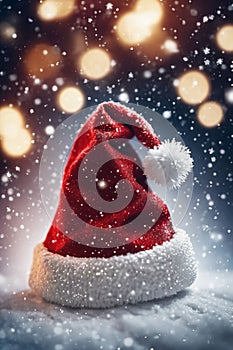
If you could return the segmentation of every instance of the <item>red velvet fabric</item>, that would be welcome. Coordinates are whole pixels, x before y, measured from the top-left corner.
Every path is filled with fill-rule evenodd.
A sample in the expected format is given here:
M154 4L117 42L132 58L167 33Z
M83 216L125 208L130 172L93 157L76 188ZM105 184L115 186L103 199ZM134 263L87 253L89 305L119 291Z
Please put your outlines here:
M159 139L151 132L150 127L144 119L134 112L119 104L110 102L101 104L86 122L79 132L72 148L64 171L59 203L52 225L44 242L45 246L50 252L77 257L107 257L137 252L143 250L151 249L154 245L162 243L171 239L174 233L168 209L164 202L151 191L144 176L140 159L129 142L126 141L136 137L146 148L152 148L160 144ZM102 212L96 209L98 205L98 196L94 196L89 187L86 186L80 190L79 176L89 176L84 164L91 169L100 160L89 156L90 152L98 146L103 148L97 154L109 155L110 159L99 168L96 177L96 188L100 197L110 205L118 196L116 185L121 180L126 180L122 185L123 194L129 191L128 182L132 185L133 191L132 198L126 207L115 212ZM119 242L127 242L116 246L107 245L99 247L92 243L93 239L87 240L95 227L103 230L107 228L118 229ZM144 227L149 226L144 232L136 220L142 211L144 211L143 221ZM103 181L106 186L101 187L97 185ZM81 163L86 158L87 163ZM87 203L86 198L92 199ZM128 228L130 223L130 233Z

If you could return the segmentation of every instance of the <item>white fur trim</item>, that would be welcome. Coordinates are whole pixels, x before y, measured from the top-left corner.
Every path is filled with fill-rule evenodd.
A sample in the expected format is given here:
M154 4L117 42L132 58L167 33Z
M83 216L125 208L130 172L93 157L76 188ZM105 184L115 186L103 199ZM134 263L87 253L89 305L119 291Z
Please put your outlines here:
M188 174L191 170L193 166L193 161L190 155L190 150L181 143L177 141L173 138L172 140L166 140L161 144L159 146L149 150L148 153L143 162L144 170L146 176L153 180L157 183L162 185L166 185L170 188L175 188L179 187L185 181Z
M189 286L194 282L196 275L196 266L193 249L189 238L183 230L178 228L172 239L149 250L143 251L137 253L118 256L114 256L109 258L90 258L64 257L60 255L49 252L42 243L35 246L34 256L29 283L31 287L38 295L42 296L45 300L66 306L74 307L105 308L130 303L135 303L173 295Z

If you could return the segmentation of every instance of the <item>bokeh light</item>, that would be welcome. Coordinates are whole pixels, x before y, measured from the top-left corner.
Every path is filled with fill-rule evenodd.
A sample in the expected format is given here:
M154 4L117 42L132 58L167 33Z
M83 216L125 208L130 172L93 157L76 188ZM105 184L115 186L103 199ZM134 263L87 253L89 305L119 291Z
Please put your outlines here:
M176 53L179 52L178 47L176 41L169 39L167 39L164 43L162 47L164 49L168 52L172 53Z
M16 34L16 30L14 26L9 23L5 22L1 22L0 25L0 36L3 41L7 41L13 39L15 39Z
M110 72L111 68L111 59L108 53L102 49L98 48L93 48L84 53L81 58L79 62L79 67L81 71L81 73L85 75L88 78L92 80L98 80L104 77Z
M39 4L37 11L39 17L43 20L48 21L52 21L58 19L62 19L72 14L75 8L75 0L44 0L43 2Z
M2 148L5 153L9 156L14 157L18 157L23 155L29 151L31 147L32 143L32 138L30 133L28 129L19 129L14 137L9 137L3 138L2 143Z
M222 27L220 29L217 33L216 38L218 46L223 50L229 52L233 52L233 25L231 24L227 24L229 25L225 25Z
M226 101L230 104L233 104L233 87L228 89L227 89L225 93L225 97Z
M210 90L210 85L208 80L206 76L202 73L199 71L193 70L185 73L178 79L178 83L177 90L178 94L185 103L192 105L196 105L201 103L208 97Z
M45 43L41 43L33 46L26 55L24 61L25 66L27 71L29 75L34 76L41 79L51 78L51 77L55 76L60 69L62 61L61 53L59 48L55 46L49 45Z
M155 0L138 0L135 7L135 11L142 16L145 16L146 21L147 19L147 24L153 24L153 25L157 23L161 20L163 13L162 7L159 1Z
M146 16L139 13L134 12L130 12L125 14L121 17L117 23L117 34L120 40L127 45L134 45L140 43L144 41L150 37L152 33L152 30Z
M4 106L0 108L0 136L5 137L13 137L17 134L18 130L23 128L23 117L19 110L13 107Z
M221 106L221 105L216 102L212 101L208 101L201 105L198 109L197 116L199 121L203 126L211 128L216 126L222 121L223 117L223 110Z
M163 13L161 5L157 0L138 0L133 11L126 13L120 17L117 23L116 29L117 35L121 42L127 45L134 45L139 44L149 39L153 33L156 24L161 20Z
M59 92L57 100L58 105L61 110L67 113L74 113L81 109L84 105L85 101L85 99L84 95L80 89L74 86L68 86L70 87L65 87Z

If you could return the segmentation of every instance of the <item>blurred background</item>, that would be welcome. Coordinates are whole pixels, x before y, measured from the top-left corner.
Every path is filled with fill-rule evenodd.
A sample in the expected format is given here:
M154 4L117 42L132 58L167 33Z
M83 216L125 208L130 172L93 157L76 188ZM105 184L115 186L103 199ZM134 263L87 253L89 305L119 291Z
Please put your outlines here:
M5 291L16 291L27 286L27 275L29 271L34 246L45 238L51 222L41 202L39 183L39 166L44 147L58 125L68 117L82 109L109 100L146 106L159 113L175 127L191 150L194 161L194 190L190 206L180 226L186 229L192 240L201 270L227 271L232 268L233 244L232 221L232 191L233 171L232 167L233 55L233 3L228 0L146 0L112 1L66 0L20 1L0 0L0 86L1 90L0 109L1 186L0 275L0 288Z

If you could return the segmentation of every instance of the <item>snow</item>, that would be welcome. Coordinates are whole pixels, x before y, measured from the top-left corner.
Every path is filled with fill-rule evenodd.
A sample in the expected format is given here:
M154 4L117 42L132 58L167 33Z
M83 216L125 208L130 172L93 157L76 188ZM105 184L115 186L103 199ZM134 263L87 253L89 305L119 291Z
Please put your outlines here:
M169 119L191 149L194 160L195 188L190 208L183 224L188 228L200 264L218 270L232 268L233 245L232 220L232 143L233 137L231 132L233 95L232 76L233 63L231 54L220 50L216 42L217 27L232 22L233 1L212 1L210 6L204 1L163 1L164 16L158 25L161 35L157 31L152 43L129 49L120 45L115 36L114 23L126 11L130 10L130 1L116 3L108 2L81 1L76 13L63 22L47 24L40 21L35 6L29 6L25 12L24 2L19 0L0 8L4 22L0 27L2 44L1 57L2 67L0 73L4 96L2 103L17 106L25 117L29 127L35 135L33 146L26 157L11 159L3 153L0 178L2 187L1 196L2 202L0 243L1 263L0 287L6 290L7 282L18 290L25 287L26 275L30 265L33 247L44 238L52 220L43 210L39 197L38 170L37 162L46 146L48 133L44 130L48 125L56 129L66 116L58 111L56 88L74 82L82 85L88 106L111 99L115 101L121 93L127 92L129 100L161 113L171 112ZM10 308L11 303L19 304L8 316L7 325L11 316L12 330L0 326L0 339L6 338L9 343L0 343L0 349L41 349L47 344L56 350L67 348L78 350L82 339L89 336L99 342L97 348L108 348L110 342L114 350L117 343L121 348L173 349L175 345L179 348L208 348L231 349L232 337L229 324L232 296L225 297L225 288L219 289L220 297L213 299L212 290L205 282L206 286L201 289L204 299L211 303L209 310L209 321L206 315L196 315L202 319L194 331L189 330L188 341L184 342L181 332L183 325L177 328L180 319L167 322L167 327L173 326L159 335L160 327L158 318L162 311L148 311L148 315L155 313L154 332L148 336L143 330L145 320L139 315L131 322L141 322L139 341L135 334L140 325L135 325L135 332L120 319L106 328L111 330L112 339L104 342L100 339L109 339L102 330L102 337L89 326L83 336L68 334L64 337L49 340L46 328L40 320L38 330L36 321L21 321L21 326L16 328L16 319L20 323L19 311L30 318L34 305L49 325L49 315L41 309L48 307L29 293L25 302L21 294L12 297L5 305ZM180 74L190 69L201 69L210 80L211 92L210 98L222 104L225 116L221 126L211 129L201 127L196 116L197 106L193 108L182 102L175 92ZM63 69L50 79L28 78L24 68L26 51L44 37L52 45L56 44L60 48L64 63ZM99 90L95 88L95 82L82 78L74 68L84 48L93 45L108 49L116 64L111 74L99 82ZM161 36L161 43L170 38L177 42L181 52L172 55L158 50ZM221 302L229 311L217 325L216 317L222 313L216 310ZM196 297L196 305L205 305L199 291L192 289L190 297ZM60 310L49 306L54 318L61 317ZM177 297L172 300L176 313L181 299ZM74 321L74 312L67 312L66 317ZM51 324L52 329L64 329L59 325ZM176 342L170 333L175 331L178 335ZM215 152L216 162L208 156ZM92 349L91 340L86 345L87 349ZM27 303L29 309L27 314L23 309ZM8 188L14 190L14 194L8 194ZM211 320L216 321L211 332ZM130 307L132 314L138 307ZM187 321L185 313L182 317L183 322ZM28 330L24 329L25 322L29 325ZM51 174L55 171L49 163ZM232 282L232 272L227 280ZM67 150L65 150L60 159L65 157ZM88 18L94 19L89 25ZM30 322L34 328L30 332ZM79 328L78 321L74 332ZM60 35L65 29L66 35ZM205 199L208 192L210 199Z
M0 346L1 350L36 349L76 349L80 350L105 349L132 349L136 350L151 349L161 350L174 349L191 349L231 350L233 341L233 291L231 287L233 278L233 271L217 273L208 271L201 274L193 287L172 297L156 301L104 310L82 309L71 309L50 304L43 301L29 290L13 295L1 295L0 324Z

